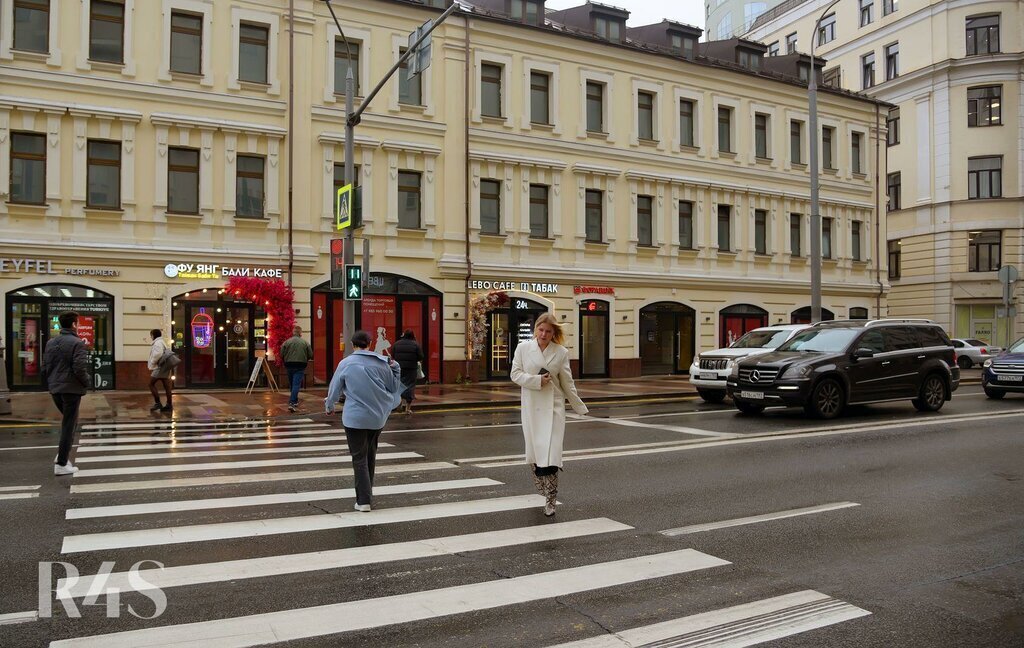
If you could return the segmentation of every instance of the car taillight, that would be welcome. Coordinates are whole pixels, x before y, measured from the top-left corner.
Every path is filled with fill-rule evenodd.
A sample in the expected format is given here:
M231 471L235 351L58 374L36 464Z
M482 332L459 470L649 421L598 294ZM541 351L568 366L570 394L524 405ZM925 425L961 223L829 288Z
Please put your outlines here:
M957 364L958 358L956 351L954 349L953 363L956 364Z
M980 353L984 354L988 354L988 350L984 348L983 347L980 351Z

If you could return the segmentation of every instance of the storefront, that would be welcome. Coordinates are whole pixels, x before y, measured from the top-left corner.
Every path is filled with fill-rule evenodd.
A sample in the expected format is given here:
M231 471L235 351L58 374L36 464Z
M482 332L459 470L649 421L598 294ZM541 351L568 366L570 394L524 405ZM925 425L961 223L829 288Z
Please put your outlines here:
M407 277L385 273L371 273L367 280L362 300L356 314L355 330L366 330L371 336L370 350L387 355L391 355L391 346L405 330L411 329L424 354L424 372L429 382L440 382L442 378L442 294L423 283ZM312 289L312 344L314 352L313 376L316 384L326 384L344 355L344 302L341 293L331 291L328 281Z
M256 357L266 352L267 317L263 309L251 302L239 299L216 288L207 288L175 296L172 300L171 338L174 349L182 360L175 373L175 385L188 388L245 387Z
M7 308L5 326L8 333L6 364L8 383L12 390L42 390L46 388L42 375L42 354L48 340L60 334L60 325L58 319L61 313L72 311L79 313L78 334L85 340L90 356L93 387L98 390L115 389L114 366L114 347L115 313L113 296L91 288L72 284L44 284L19 289L6 293Z
M812 310L810 306L806 306L795 310L791 314L791 324L812 324ZM835 320L835 314L827 308L821 308L821 321L831 321Z
M641 309L639 322L641 375L676 374L687 372L693 360L696 343L696 315L694 310L682 304L671 302L657 302Z
M509 379L512 359L519 344L534 339L534 323L541 314L548 312L547 307L535 301L522 297L511 297L507 307L496 309L489 313L489 333L485 359L487 368L487 380Z
M723 308L719 313L719 344L722 348L727 347L751 330L768 325L769 314L766 310L749 304L740 304Z
M579 363L580 378L607 377L609 372L609 334L610 330L609 313L609 302L602 300L584 300L579 303L579 348L580 352Z
M988 344L1001 347L1013 342L1010 319L1007 315L1006 310L1001 304L957 304L955 308L955 337L979 339Z

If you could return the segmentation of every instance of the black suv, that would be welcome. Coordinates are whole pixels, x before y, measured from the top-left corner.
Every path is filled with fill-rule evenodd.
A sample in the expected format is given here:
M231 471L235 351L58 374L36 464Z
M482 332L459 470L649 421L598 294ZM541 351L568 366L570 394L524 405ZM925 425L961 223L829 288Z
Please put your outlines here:
M797 334L773 352L742 360L736 364L727 382L727 391L738 409L745 414L759 414L769 405L802 406L809 414L828 419L838 416L846 405L909 399L919 411L938 411L958 387L961 376L951 341L939 325L927 320L856 320L822 322Z

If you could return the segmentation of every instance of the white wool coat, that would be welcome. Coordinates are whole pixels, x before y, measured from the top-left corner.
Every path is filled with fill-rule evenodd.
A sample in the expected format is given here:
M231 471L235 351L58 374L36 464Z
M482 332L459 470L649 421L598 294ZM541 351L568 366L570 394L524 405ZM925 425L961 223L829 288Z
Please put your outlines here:
M577 414L586 414L589 410L579 397L572 377L568 352L563 346L551 342L543 352L535 340L519 344L515 352L511 370L511 379L522 388L522 424L525 441L527 464L534 464L539 467L562 466L562 454L565 425L565 403L566 399ZM552 378L546 387L541 387L540 369L546 366Z

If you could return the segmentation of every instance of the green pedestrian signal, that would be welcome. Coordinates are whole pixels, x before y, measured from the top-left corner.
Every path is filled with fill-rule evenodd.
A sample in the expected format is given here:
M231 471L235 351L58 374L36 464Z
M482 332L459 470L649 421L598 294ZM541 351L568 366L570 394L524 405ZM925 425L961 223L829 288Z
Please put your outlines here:
M352 226L353 208L352 200L353 192L353 184L347 184L337 189L336 197L336 224L337 230L341 230Z
M359 301L362 299L362 266L358 264L345 264L345 289L344 300Z

